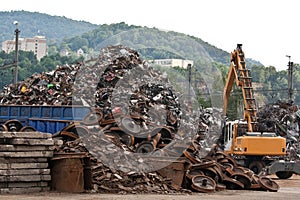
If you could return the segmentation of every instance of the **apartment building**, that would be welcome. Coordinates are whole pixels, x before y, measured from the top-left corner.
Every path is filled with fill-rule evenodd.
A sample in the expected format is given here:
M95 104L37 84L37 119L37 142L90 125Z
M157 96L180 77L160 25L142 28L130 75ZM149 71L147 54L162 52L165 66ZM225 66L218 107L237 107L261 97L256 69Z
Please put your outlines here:
M28 51L32 51L37 56L37 60L39 60L47 54L47 51L46 40L44 36L35 36L32 38L19 38L18 42L18 46L19 50ZM7 53L9 53L15 50L15 40L9 40L2 42L2 50L6 52Z
M151 64L159 65L167 67L179 67L187 69L188 64L191 64L193 67L194 62L191 60L175 59L157 59L153 60L149 60L148 62Z

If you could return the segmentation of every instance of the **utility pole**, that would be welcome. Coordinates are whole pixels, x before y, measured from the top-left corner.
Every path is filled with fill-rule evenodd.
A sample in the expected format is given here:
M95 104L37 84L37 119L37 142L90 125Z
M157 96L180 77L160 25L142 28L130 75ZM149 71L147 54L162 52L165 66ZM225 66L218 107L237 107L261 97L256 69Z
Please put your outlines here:
M188 85L189 83L188 88L188 94L190 98L191 94L191 64L188 64L187 68L188 70Z
M192 110L192 106L191 93L191 73L192 65L190 64L189 63L187 67L188 73L188 103L189 111L191 114Z
M293 88L293 62L290 61L291 56L287 55L285 56L289 58L288 67L288 98L289 102L292 102Z
M15 85L18 81L18 39L20 31L19 32L18 25L18 21L14 21L15 26L16 24L15 35L15 63L14 78L14 83Z

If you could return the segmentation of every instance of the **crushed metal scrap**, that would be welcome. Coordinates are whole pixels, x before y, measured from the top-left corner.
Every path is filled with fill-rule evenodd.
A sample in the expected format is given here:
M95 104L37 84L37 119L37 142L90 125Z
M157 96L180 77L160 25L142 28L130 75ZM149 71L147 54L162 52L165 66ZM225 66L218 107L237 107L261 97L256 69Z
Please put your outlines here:
M94 111L86 116L81 124L71 124L63 129L57 136L63 139L64 143L55 149L59 152L87 151L85 145L89 142L95 145L95 138L98 143L90 153L93 162L92 166L94 190L98 192L151 193L171 193L178 190L183 191L213 192L224 189L262 189L270 191L278 191L278 185L273 181L265 177L257 177L250 170L239 168L231 157L222 154L218 150L207 155L206 150L209 146L207 134L211 126L218 127L220 121L213 118L209 110L201 111L198 121L191 121L184 115L188 102L178 100L178 94L174 94L171 86L163 75L149 67L139 56L137 52L123 46L113 46L102 49L99 58L95 61L73 65L65 65L50 73L36 74L23 82L5 87L0 97L1 103L16 104L80 105L85 104L95 107ZM154 154L165 159L172 157L180 158L184 164L179 172L183 175L181 179L175 185L169 177L170 174L161 171L166 177L161 176L158 171L147 173L137 173L131 166L144 168L146 160L129 160L125 152L131 152L143 154ZM85 135L95 136L85 143L79 142ZM117 164L123 170L118 170L112 167ZM113 160L106 159L111 155L115 155ZM116 147L122 148L122 153L116 149ZM93 157L96 152L98 160ZM212 131L220 132L217 128ZM192 136L191 132L195 132L195 136ZM172 147L171 151L168 147Z
M197 142L193 142L191 146L183 152L184 156L190 161L190 165L186 172L186 182L182 183L184 187L200 192L204 192L208 193L210 192L221 191L227 189L242 190L240 189L251 190L263 190L276 192L279 188L278 184L271 179L263 175L256 175L252 170L238 165L234 159L230 156L217 149L217 146L212 147L211 151L203 158L199 158L199 153L197 149L198 147ZM197 138L194 139L197 141Z
M174 127L178 126L179 121L185 106L185 104L179 102L178 95L173 92L171 84L168 81L161 73L150 68L146 62L141 59L136 51L122 46L113 46L102 49L98 59L94 64L80 69L74 85L74 104L81 104L84 102L95 107L100 111L103 118L102 124L108 125L113 118L120 113L124 113L132 118L138 119L145 129L147 129L146 125L152 124L163 124ZM86 89L87 86L95 89L93 93ZM167 112L165 116L156 113ZM139 132L139 130L129 130L135 132ZM129 128L127 126L123 128Z
M180 190L174 188L171 183L172 181L156 172L146 173L138 173L134 171L126 172L121 170L117 170L110 166L104 165L101 161L96 159L92 154L88 153L88 151L83 144L80 139L77 139L72 141L66 141L60 146L56 146L56 152L60 153L65 152L65 153L76 152L74 153L86 152L89 156L91 161L92 179L92 185L91 192L104 193L116 193L120 194L133 193L131 194L140 193L153 193L166 194L182 192L190 192L189 190L185 190L181 188ZM102 145L106 145L107 155L103 155L102 158L103 160L107 156L111 156L111 152L109 150L111 147L111 142L107 141L106 139L102 138L98 143ZM120 159L117 155L115 160ZM124 164L124 160L119 162ZM126 168L126 165L123 166Z
M93 143L96 138L97 143L91 151L91 155L97 154L98 161L93 158L95 165L93 169L101 168L101 174L98 170L93 171L93 177L94 189L99 192L111 192L122 191L127 193L148 192L153 192L153 184L157 182L164 185L154 186L157 192L162 193L169 192L171 188L202 192L212 192L225 189L255 189L273 191L278 191L278 186L273 180L257 176L251 171L245 168L238 167L232 158L217 151L206 155L206 134L213 125L217 127L221 122L212 117L212 113L209 109L201 111L201 116L198 122L193 123L198 124L197 133L188 148L176 140L178 125L189 126L181 117L180 105L171 89L159 83L153 82L151 76L147 74L147 84L139 84L140 80L135 77L130 78L130 84L122 84L123 77L129 69L138 68L142 77L149 72L154 73L138 58L136 53L122 47L117 52L117 47L110 49L104 49L100 58L90 69L86 69L79 83L80 87L76 91L81 95L75 95L85 99L88 104L96 103L96 109L85 117L81 125L82 129L79 135L95 135L86 143ZM143 173L137 173L138 169L145 167L146 159L131 160L126 152L158 155L157 164L168 157L176 157L185 163L178 174L182 174L182 179L172 186L172 179L165 182L158 181L163 179L158 176L159 172ZM91 95L89 91L84 90L83 80L89 80L90 85L96 84L95 102L92 102L92 98L86 98ZM156 111L151 113L151 109L159 106L164 106L168 112L165 119L160 119L161 115L155 115ZM72 124L59 136L66 137L72 135ZM135 176L142 177L147 187L141 186L139 180L136 184ZM103 68L105 69L100 81L96 83L97 76ZM157 178L155 182L148 182L149 176ZM74 134L75 141L81 139ZM66 151L71 150L67 147L61 147ZM167 178L173 174L164 173ZM82 98L77 98L78 102L82 101ZM107 159L113 155L115 159ZM112 167L118 165L119 170ZM76 145L70 148L76 150ZM174 146L171 150L166 147ZM134 186L140 187L137 191ZM123 183L124 177L127 181ZM130 94L129 98L125 94ZM207 165L207 161L212 163ZM103 167L108 168L103 171ZM116 93L115 88L119 89Z
M289 157L293 160L300 159L300 139L299 135L300 125L300 111L298 106L290 102L278 101L277 102L266 105L259 110L258 115L258 119L259 125L261 130L268 132L274 132L281 136L286 138L287 142L287 153Z
M44 72L41 74L34 74L30 77L22 81L15 84L5 85L0 95L0 103L3 104L31 105L72 105L72 85L74 81L77 71L82 65L82 63L79 63L75 65L69 65L59 66L56 70L49 72Z
M102 193L158 193L163 194L183 192L185 193L196 192L209 193L228 189L239 190L262 190L276 192L279 188L278 184L273 180L263 175L259 176L249 169L239 166L234 159L215 148L207 155L203 158L199 158L199 154L196 148L200 148L195 141L188 149L184 150L182 154L178 159L183 163L181 171L175 171L177 177L182 176L181 179L177 179L175 184L172 175L172 171L179 168L169 168L167 173L160 170L148 173L140 173L133 171L126 172L126 161L117 156L113 159L123 165L123 170L117 170L112 167L103 164L101 160L97 160L85 147L79 138L72 141L64 141L62 145L56 147L56 152L64 152L68 153L73 152L85 152L91 157L92 181L92 191ZM112 146L109 140L102 138L99 144L105 146L106 150L101 157L103 159L108 156L111 156ZM159 163L162 159L161 157L157 160ZM136 167L143 167L137 164Z
M261 108L260 109L258 113L258 120L261 127L261 129L271 132L276 132L280 134L280 135L284 137L288 135L297 136L299 135L300 116L298 111L299 107L298 106L288 102L278 101L277 102L269 104Z
M9 132L34 132L37 130L34 127L30 126L23 126L23 125L19 120L11 119L13 120L8 120L6 121L2 124L0 124L0 131Z

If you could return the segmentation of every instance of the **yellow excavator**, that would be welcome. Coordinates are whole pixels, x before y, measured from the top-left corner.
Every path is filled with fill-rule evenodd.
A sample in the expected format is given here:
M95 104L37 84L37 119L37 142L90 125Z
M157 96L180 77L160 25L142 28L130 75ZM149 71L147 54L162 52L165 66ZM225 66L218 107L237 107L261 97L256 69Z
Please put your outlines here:
M291 162L285 160L286 152L286 139L272 132L264 132L259 130L257 119L257 110L256 103L253 92L252 81L250 70L246 68L245 55L242 49L242 44L238 44L236 49L231 53L230 60L230 67L224 88L223 99L224 102L223 107L223 113L226 119L230 94L235 81L237 86L241 88L243 97L244 113L243 119L232 121L225 121L221 138L221 145L225 153L232 155L237 161L241 165L249 168L256 173L259 173L263 171L267 171L266 173L271 174L275 173L280 178L289 178L293 173L300 173L300 168L297 164L297 170ZM287 168L282 162L289 165Z

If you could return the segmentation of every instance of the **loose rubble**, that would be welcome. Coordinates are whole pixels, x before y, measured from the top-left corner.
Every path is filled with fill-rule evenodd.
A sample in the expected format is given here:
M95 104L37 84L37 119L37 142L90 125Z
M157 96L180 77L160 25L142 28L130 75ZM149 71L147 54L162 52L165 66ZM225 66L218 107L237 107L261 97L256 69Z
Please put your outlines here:
M269 104L261 108L258 113L258 119L259 125L261 130L268 132L275 132L276 134L286 138L287 140L287 153L291 160L300 159L300 139L299 135L300 121L300 111L298 106L288 102L281 101L277 101L277 102Z
M16 84L5 85L0 95L0 103L5 105L6 104L29 105L72 105L72 85L75 79L76 74L82 63L77 63L79 64L59 66L56 70L49 72L44 72L41 74L34 74L30 77L23 81L19 82Z
M258 113L258 118L260 126L260 128L266 131L279 133L283 137L288 135L290 134L293 136L298 136L299 134L299 128L300 120L298 112L299 108L298 106L288 102L278 101L277 102L269 104L261 108L260 109Z
M201 117L198 122L197 133L189 149L183 139L176 140L176 134L178 137L178 128L179 124L185 126L184 119L181 118L180 107L178 102L172 103L177 98L164 85L158 84L139 84L138 80L130 79L130 87L122 84L116 85L124 76L125 72L128 72L126 66L131 68L138 67L142 75L147 72L142 64L136 56L135 58L136 53L131 52L134 59L125 58L114 48L104 50L104 54L100 56L102 58L91 68L94 69L102 68L106 69L97 84L97 88L95 104L97 105L95 111L84 118L82 125L86 126L86 129L81 129L78 135L87 136L94 136L85 142L85 144L92 144L91 154L96 155L101 161L100 163L96 162L101 167L108 167L107 174L101 172L100 177L96 176L96 186L93 188L101 188L110 191L109 188L114 188L128 192L136 193L137 191L122 182L124 175L128 179L128 175L136 174L137 169L145 167L145 156L142 163L130 157L130 153L138 153L181 158L185 158L185 162L189 163L188 169L183 169L186 179L180 188L201 192L212 192L222 189L262 189L272 191L278 191L278 186L275 182L265 177L257 177L249 170L242 168L233 168L238 166L233 159L223 154L224 157L220 158L220 151L205 157L204 148L208 146L205 142L209 126L212 126L213 122L209 111L203 111ZM155 107L155 105L164 106L169 112L172 108L180 112L167 113L166 121L167 125L163 126L159 125L162 121L161 120L155 121L159 116L149 116L149 111L151 107ZM95 77L91 77L92 70L87 72L87 77L81 76L84 79L92 80L91 85L99 72L94 73ZM89 92L78 88L80 96L89 97ZM206 167L200 167L196 164L202 164L207 162L209 159L214 163ZM168 184L164 183L166 186L159 186L157 191L162 192L160 188L166 188ZM109 186L103 185L103 179L107 179ZM152 192L152 188L144 189L140 191ZM118 180L118 187L110 184ZM148 179L148 173L143 175L143 179ZM170 150L166 147L172 145L175 147ZM87 98L87 103L92 104L89 98ZM116 87L121 90L114 93ZM114 160L108 159L114 154ZM68 133L64 132L63 136L68 136ZM119 166L118 170L111 166ZM214 160L216 155L220 160ZM241 173L237 174L232 171L238 171ZM122 52L130 52L128 49ZM222 160L222 163L215 162ZM249 175L242 175L249 172ZM132 185L139 185L138 182ZM116 53L111 56L111 52ZM147 79L149 83L152 79ZM130 94L129 98L125 94ZM161 99L166 101L156 101ZM128 100L130 104L125 104ZM115 98L117 103L114 103ZM147 184L154 184L147 182Z
M162 194L184 192L184 193L199 192L209 193L229 189L239 190L243 189L250 190L263 190L276 192L279 188L278 184L271 179L263 175L259 176L249 169L237 165L234 159L215 148L208 155L203 158L199 158L198 150L195 150L198 146L194 144L189 148L183 151L182 155L180 157L181 161L185 162L185 166L181 172L184 176L183 180L177 185L172 185L172 181L168 177L164 177L157 171L146 173L138 173L134 171L129 172L125 172L121 170L117 170L109 166L103 164L101 160L97 160L93 155L89 153L82 143L80 139L75 139L77 140L64 142L62 146L56 148L56 152L68 152L87 152L91 159L93 191L101 193L158 193ZM103 141L100 141L100 145L104 145ZM164 159L160 157L157 162ZM177 176L180 176L180 172L177 172Z
M279 187L274 181L263 176L257 176L251 170L238 166L232 158L209 146L215 143L220 132L221 120L220 112L213 112L209 109L198 111L189 116L186 99L180 98L180 94L175 93L165 76L149 67L146 62L141 59L136 51L123 46L112 46L102 49L98 59L90 62L61 66L54 71L49 73L37 74L15 85L6 86L0 96L0 102L4 104L37 105L89 105L94 110L83 118L82 122L71 123L57 134L53 135L54 140L63 140L63 143L55 147L56 153L85 152L91 159L93 191L107 193L158 193L163 194L181 192L213 192L228 189L255 189L273 191L277 191ZM168 160L170 165L170 159L183 163L181 172L182 176L181 182L176 185L169 177L158 169L162 169L152 163L162 163L162 160ZM2 126L5 131L6 126Z
M177 193L180 191L173 188L171 184L171 180L166 178L162 176L156 172L146 173L138 173L133 171L127 173L121 170L117 170L112 167L105 165L91 154L88 151L83 144L80 139L77 139L72 141L66 141L60 146L56 146L55 152L60 153L64 152L67 153L75 153L86 152L90 158L91 162L92 176L92 184L91 192L104 193L116 193L120 194L133 193L131 194L140 193L155 193L164 194ZM98 142L103 145L103 142L107 142L103 139L104 140ZM181 190L181 192L187 192L189 191ZM109 143L105 144L108 145Z
M14 120L8 120L6 121L2 124L0 124L0 131L9 132L14 132L12 131L19 132L32 132L36 131L34 127L30 126L23 126L23 124L18 120L12 119Z

